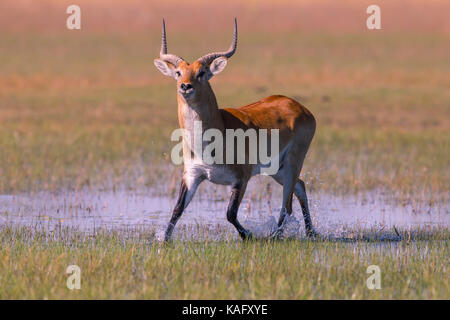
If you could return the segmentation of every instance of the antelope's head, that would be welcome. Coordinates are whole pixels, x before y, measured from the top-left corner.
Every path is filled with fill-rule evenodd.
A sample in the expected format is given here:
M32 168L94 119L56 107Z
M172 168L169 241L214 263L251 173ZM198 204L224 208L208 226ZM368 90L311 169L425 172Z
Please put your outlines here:
M227 66L227 59L231 57L235 52L237 47L237 22L235 18L233 41L228 50L223 52L214 52L203 56L195 61L194 63L190 64L182 58L173 54L168 54L164 18L163 20L162 39L160 57L154 60L154 64L160 72L167 76L173 77L177 82L177 89L179 94L187 101L195 101L206 90L210 90L209 81L213 76L221 72Z

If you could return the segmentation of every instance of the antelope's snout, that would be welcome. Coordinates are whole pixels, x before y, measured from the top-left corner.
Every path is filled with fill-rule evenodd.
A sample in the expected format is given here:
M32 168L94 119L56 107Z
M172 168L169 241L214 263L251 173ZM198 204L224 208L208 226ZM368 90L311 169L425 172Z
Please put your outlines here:
M181 83L180 85L179 92L184 96L191 96L189 95L193 94L194 90L193 86L189 83Z

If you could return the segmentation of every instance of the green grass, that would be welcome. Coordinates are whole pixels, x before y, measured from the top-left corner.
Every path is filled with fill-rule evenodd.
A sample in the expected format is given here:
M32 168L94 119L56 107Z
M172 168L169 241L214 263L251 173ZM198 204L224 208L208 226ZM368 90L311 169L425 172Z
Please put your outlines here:
M443 36L432 34L419 37L405 34L366 35L291 34L259 36L249 33L242 35L240 51L230 62L227 70L211 81L221 106L240 106L273 93L285 94L303 102L316 116L318 127L303 170L304 178L311 189L342 194L378 189L397 195L399 200L404 201L414 195L422 201L448 201L449 185L448 155L450 151L450 124L448 118L450 93L448 80L445 76L449 68L447 59L442 59L448 45ZM153 68L152 60L159 46L159 33L129 35L119 34L63 33L30 35L20 33L15 35L4 35L5 40L0 46L0 57L5 61L0 72L0 177L0 193L41 190L69 190L87 187L107 189L120 188L149 188L164 191L171 187L166 182L181 170L172 165L169 157L172 146L169 135L178 126L174 83ZM200 55L209 48L193 48L190 42L195 40L173 31L170 36L173 50L188 58ZM207 36L214 48L227 40L228 34L221 31Z
M0 237L0 299L111 299L187 299L410 299L449 299L448 274L449 243L439 237L426 241L417 240L412 242L356 242L352 243L304 240L273 242L176 242L169 246L152 241L152 234L143 232L130 238L118 233L100 233L93 237L86 237L76 232L61 233L57 236L28 229L1 228ZM66 288L66 267L74 264L81 268L81 289L72 291ZM381 290L369 290L366 286L366 270L369 265L378 265L381 270ZM444 231L441 235L448 238L448 232Z
M132 232L97 233L95 237L87 237L75 231L58 231L52 234L24 228L1 227L0 236L0 299L133 299L137 298L154 299L372 299L450 299L448 276L449 254L448 231L442 230L422 241L419 236L414 241L388 242L370 242L358 241L350 243L325 241L293 240L274 242L261 241L245 243L239 241L217 242L174 242L171 246L152 241L153 233L144 231ZM81 268L81 290L70 290L66 287L67 275L64 270L73 263ZM366 281L369 276L366 272L368 265L379 265L381 272L381 290L369 290L366 286Z

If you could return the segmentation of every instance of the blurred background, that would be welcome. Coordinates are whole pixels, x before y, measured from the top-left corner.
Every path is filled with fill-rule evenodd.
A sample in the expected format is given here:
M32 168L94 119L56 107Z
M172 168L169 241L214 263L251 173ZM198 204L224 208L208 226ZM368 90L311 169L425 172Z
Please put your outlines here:
M211 81L221 108L244 105L272 94L283 94L298 100L313 112L317 120L318 128L302 173L309 190L343 195L378 190L397 201L411 201L448 203L450 138L450 18L450 1L311 1L188 1L129 1L1 0L0 9L0 193L78 190L84 188L107 190L119 188L147 190L158 193L176 193L182 170L170 162L171 132L178 127L175 83L155 70L153 59L159 55L162 17L166 19L169 51L191 61L208 52L227 49L232 38L233 18L237 16L239 34L238 49L225 71ZM366 8L371 4L380 5L382 30L368 30ZM72 4L81 6L81 30L68 30L66 7Z

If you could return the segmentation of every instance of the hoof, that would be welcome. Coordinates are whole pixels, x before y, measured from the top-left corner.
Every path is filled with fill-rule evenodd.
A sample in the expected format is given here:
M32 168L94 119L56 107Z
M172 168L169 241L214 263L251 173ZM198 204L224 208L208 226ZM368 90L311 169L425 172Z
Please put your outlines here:
M164 237L164 239L163 243L166 244L172 244L173 242L173 238L171 234L167 234L167 232Z
M318 233L313 229L311 230L307 230L306 233L307 238L316 239L320 237L320 234Z
M283 238L283 231L282 229L278 229L276 230L270 235L269 239L274 240L282 240Z
M167 238L162 242L161 243L162 245L168 247L173 247L174 245L173 239L171 238Z
M253 240L253 236L251 232L247 230L244 230L240 235L242 239L242 240L246 241Z

